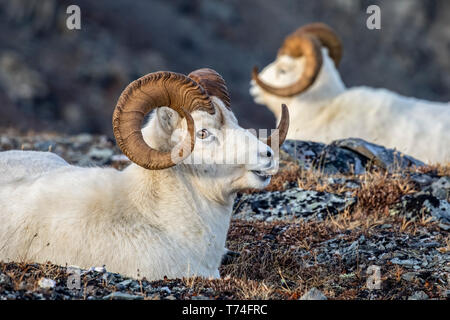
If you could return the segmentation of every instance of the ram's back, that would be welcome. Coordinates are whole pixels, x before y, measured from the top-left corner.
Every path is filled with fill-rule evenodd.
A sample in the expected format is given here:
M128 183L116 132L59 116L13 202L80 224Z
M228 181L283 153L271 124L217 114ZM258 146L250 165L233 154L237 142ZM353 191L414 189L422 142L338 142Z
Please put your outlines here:
M44 152L1 152L0 157L0 195L0 254L0 261L31 261L44 263L48 260L61 265L72 264L88 267L97 264L96 258L108 260L98 252L106 251L106 255L113 251L109 246L116 233L112 230L116 217L128 207L126 193L121 191L121 186L125 184L121 177L120 172L111 168L87 168L72 166L56 155ZM5 172L7 177L2 177Z
M444 163L450 161L450 103L434 102L403 96L385 89L376 89L365 87L356 87L346 91L335 102L341 106L340 118L348 121L341 121L342 125L357 134L353 135L390 148L395 148L404 153L429 163L442 162Z
M14 150L12 151L8 151L0 152L0 184L10 182L21 179L35 176L69 165L66 161L57 155L51 152L25 151Z

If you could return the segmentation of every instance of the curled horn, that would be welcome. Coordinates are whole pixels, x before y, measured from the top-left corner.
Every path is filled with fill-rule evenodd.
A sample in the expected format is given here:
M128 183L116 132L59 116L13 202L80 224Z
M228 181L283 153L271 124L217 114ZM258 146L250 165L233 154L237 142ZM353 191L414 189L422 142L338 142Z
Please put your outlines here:
M206 68L201 68L203 69L198 69L190 73L188 76L189 77L201 85L206 91L209 96L215 96L222 100L227 108L231 110L231 102L227 87L225 82L221 75L212 69Z
M339 37L332 28L327 25L323 23L311 23L300 28L295 32L300 33L306 33L311 34L317 37L322 45L328 48L330 57L332 58L337 68L338 67L342 57L342 53L343 49L342 46L342 42Z
M191 72L188 76L194 80L202 86L210 96L216 96L222 100L230 110L230 99L226 85L224 79L214 70L207 68L203 68ZM281 146L285 140L288 131L289 125L289 114L288 109L284 103L282 109L281 119L276 132L274 133L264 142L270 146L276 135L279 140L279 145Z
M330 57L332 58L336 66L339 66L342 56L342 42L333 29L323 23L312 23L299 28L286 38L282 46L279 51L279 55L285 54L294 57L306 56L305 69L297 82L287 87L274 87L263 82L258 76L258 70L255 66L252 73L252 77L259 86L266 91L275 95L286 97L294 96L303 92L309 88L314 82L319 72L323 62L320 47L322 45L328 48ZM314 44L313 50L309 49L312 45L305 45L312 39Z
M306 60L303 72L299 79L291 85L284 87L275 87L266 83L259 78L257 67L254 67L252 74L253 80L264 90L270 93L278 96L289 97L296 95L308 89L315 81L322 65L322 56L320 48L320 43L315 36L304 33L303 34L295 33L287 37L283 45L279 51L279 54L287 54L291 56L304 56Z
M122 151L131 161L144 168L154 170L172 167L189 156L195 146L195 129L194 122L190 114L193 110L203 110L207 111L214 110L208 95L200 85L190 78L178 73L162 71L148 74L130 83L120 96L113 115L113 130L118 145ZM141 126L145 115L160 106L166 106L178 112L181 117L186 119L188 134L181 143L182 148L179 153L176 161L173 160L172 152L162 152L154 149L147 145L142 137Z

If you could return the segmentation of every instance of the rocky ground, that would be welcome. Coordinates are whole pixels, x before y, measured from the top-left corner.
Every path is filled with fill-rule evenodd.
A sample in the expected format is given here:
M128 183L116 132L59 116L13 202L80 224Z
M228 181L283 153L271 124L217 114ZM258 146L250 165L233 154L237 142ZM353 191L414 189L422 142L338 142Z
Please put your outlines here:
M309 142L287 141L283 147L281 169L265 191L247 190L237 197L226 246L232 251L221 267L221 280L188 279L164 279L155 282L128 279L97 266L87 270L77 270L48 264L0 263L0 299L238 299L448 299L450 295L450 165L426 166L419 161L357 139L347 139L327 145ZM104 136L87 135L65 136L50 133L34 134L21 134L10 130L0 132L0 150L16 149L50 151L57 153L72 163L84 166L113 166L121 170L128 163L113 142Z

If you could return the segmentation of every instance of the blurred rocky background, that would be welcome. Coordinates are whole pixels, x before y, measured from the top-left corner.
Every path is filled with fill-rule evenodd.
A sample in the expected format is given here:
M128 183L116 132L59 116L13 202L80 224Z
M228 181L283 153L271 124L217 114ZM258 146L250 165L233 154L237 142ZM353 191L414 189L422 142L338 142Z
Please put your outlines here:
M101 133L111 136L111 115L117 99L124 87L131 81L147 73L159 70L168 70L186 73L201 67L212 67L222 74L228 83L235 112L244 127L261 128L273 127L274 117L263 107L254 104L248 93L251 67L255 64L262 67L273 61L283 38L298 27L309 22L322 21L332 26L342 38L345 51L340 70L346 86L365 85L388 88L402 94L437 101L450 101L450 1L444 0L369 0L317 0L313 1L287 0L268 1L254 0L111 0L0 0L0 126L18 128L24 130ZM66 7L75 3L81 7L81 30L67 30L66 25ZM381 7L381 30L367 30L366 25L366 7L375 3Z

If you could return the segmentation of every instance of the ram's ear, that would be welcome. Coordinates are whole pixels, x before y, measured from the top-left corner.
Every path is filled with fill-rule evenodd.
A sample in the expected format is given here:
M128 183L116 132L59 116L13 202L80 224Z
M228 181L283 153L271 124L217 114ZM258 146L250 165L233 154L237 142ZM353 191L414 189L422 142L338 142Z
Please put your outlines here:
M175 111L169 108L165 107L161 107L157 109L156 108L156 113L158 121L160 126L165 132L165 133L170 134L178 127L180 121L180 117L178 113Z

